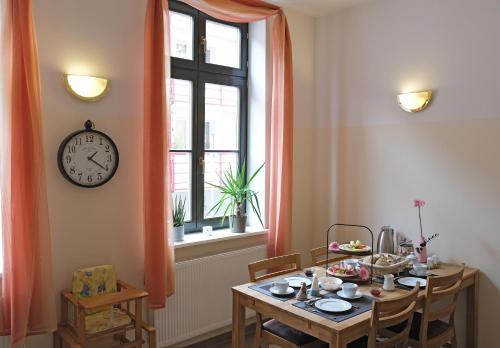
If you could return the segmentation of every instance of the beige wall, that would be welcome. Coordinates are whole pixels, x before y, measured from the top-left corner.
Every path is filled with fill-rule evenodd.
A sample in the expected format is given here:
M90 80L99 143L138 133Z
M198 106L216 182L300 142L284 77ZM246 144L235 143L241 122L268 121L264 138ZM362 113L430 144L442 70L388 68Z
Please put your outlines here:
M418 237L418 216L411 204L414 198L424 198L428 203L422 211L425 234L440 233L440 237L431 243L429 250L447 261L462 262L481 269L479 339L480 347L495 347L500 313L500 275L497 266L500 262L499 214L500 198L500 114L496 105L498 91L500 48L495 42L500 34L500 5L499 1L429 0L414 2L391 0L379 0L317 20L317 106L315 135L318 156L315 161L316 182L324 184L317 192L314 209L318 215L316 229L321 230L329 220L365 224L378 231L383 224L391 224L398 231L414 239ZM435 91L435 98L428 110L418 114L408 114L398 108L395 96L398 92L429 88ZM466 324L463 303L459 310L459 346L464 348L463 331ZM344 238L352 237L345 231Z
M143 67L143 25L146 1L128 0L34 0L34 8L42 83L42 105L44 125L46 161L51 225L56 296L59 291L70 286L72 272L79 267L105 263L114 264L121 277L136 285L141 285L143 276L143 250L141 212L141 131ZM67 182L58 171L56 157L58 146L66 134L82 128L85 119L93 119L97 128L108 133L115 141L120 152L120 165L115 177L108 184L96 189L81 189ZM315 19L290 11L290 22L293 38L296 81L296 100L295 159L297 164L303 161L310 167L309 153L312 149L312 130L307 125L313 109L313 71L310 62L314 54L313 42L315 27ZM65 90L61 78L64 72L105 76L111 79L111 89L107 97L97 103L83 103L71 97ZM309 241L301 235L311 227L310 204L294 202L294 249L303 252L309 251ZM261 236L244 242L229 242L214 246L179 250L178 260L245 247L265 242ZM294 197L308 197L307 182L309 175L308 169L297 165L294 186ZM51 337L30 338L29 347L51 347Z

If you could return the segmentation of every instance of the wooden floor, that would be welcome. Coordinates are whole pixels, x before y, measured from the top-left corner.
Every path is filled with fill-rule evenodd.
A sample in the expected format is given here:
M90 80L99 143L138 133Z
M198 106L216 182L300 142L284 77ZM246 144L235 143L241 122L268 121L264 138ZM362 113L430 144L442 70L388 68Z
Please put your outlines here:
M232 334L233 333L230 332L214 337L208 340L191 345L187 346L187 348L231 348L231 342ZM253 346L255 330L255 324L247 327L246 332L246 347L251 347ZM274 346L269 346L272 347Z

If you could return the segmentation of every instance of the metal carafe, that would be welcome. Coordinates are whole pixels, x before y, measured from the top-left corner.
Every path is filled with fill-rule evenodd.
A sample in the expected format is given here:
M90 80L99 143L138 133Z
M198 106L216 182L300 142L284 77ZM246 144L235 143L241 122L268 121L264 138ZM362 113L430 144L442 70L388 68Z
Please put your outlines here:
M377 242L377 252L380 253L385 253L394 254L394 229L393 229L389 226L383 226L380 233L379 234Z

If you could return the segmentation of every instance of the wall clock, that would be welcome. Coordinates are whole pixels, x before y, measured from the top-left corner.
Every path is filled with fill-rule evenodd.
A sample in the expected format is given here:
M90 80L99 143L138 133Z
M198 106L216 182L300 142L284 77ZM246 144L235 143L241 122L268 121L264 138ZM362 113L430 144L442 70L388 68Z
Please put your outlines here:
M101 186L110 180L114 175L117 169L119 161L119 156L117 148L115 144L109 136L102 132L96 130L93 121L87 120L84 125L85 129L74 132L67 136L62 142L59 148L57 158L59 169L62 174L67 180L76 185L81 187L90 188Z

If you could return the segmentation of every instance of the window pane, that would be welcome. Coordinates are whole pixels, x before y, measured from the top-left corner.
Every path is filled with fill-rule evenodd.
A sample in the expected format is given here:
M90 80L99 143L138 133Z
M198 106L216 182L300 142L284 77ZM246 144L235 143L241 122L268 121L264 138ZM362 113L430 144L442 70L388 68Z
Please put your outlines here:
M174 153L170 152L170 167L171 173L170 184L173 202L175 202L175 197L180 197L186 200L186 212L185 221L191 220L191 194L192 190L191 185L191 153Z
M170 11L170 48L171 56L184 59L193 60L193 36L194 24L193 19L191 16L177 12Z
M192 82L188 80L171 79L170 87L171 91L171 149L178 150L190 150L192 145L191 136L192 138L192 114L193 106L192 93L193 89Z
M216 204L221 195L219 190L207 184L209 182L217 185L221 185L220 177L223 177L225 171L231 168L234 174L236 172L238 165L238 153L205 153L205 173L204 196L204 218L210 218L223 216L226 206L222 207L216 215L214 210L209 214L210 209Z
M221 65L240 69L241 32L239 28L207 20L206 23L206 33L207 47L205 57L205 62L207 63Z
M239 88L230 86L205 83L205 124L204 141L206 150L239 150L239 137Z

